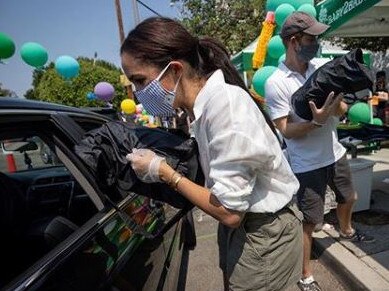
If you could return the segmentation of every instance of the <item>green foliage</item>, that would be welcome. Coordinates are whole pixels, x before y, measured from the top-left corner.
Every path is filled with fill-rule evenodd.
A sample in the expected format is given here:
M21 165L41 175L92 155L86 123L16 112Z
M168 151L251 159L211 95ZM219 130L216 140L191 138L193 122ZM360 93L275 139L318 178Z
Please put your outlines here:
M0 97L16 97L16 96L15 92L12 91L8 89L4 88L2 88L2 84L0 82Z
M261 23L264 19L264 15L266 0L171 0L172 3L179 4L180 10L182 17L181 21L186 28L194 34L199 36L203 35L212 36L218 39L229 49L230 53L235 54L252 42L260 34ZM358 47L376 52L384 52L389 46L389 37L366 37L362 38L342 38L330 39L331 42L340 45L346 49L350 49ZM322 0L314 0L315 5Z
M120 109L120 103L122 99L126 98L125 90L119 81L121 73L120 69L105 61L100 60L95 62L91 59L80 57L78 61L80 65L80 74L75 78L69 81L65 81L56 71L52 62L42 70L35 70L33 74L33 89L26 92L25 97L31 99L51 102L78 107L83 107L104 106L104 103L100 101L88 101L86 97L88 92L93 92L94 86L98 83L103 81L111 83L115 89L115 97L113 101L115 107Z
M264 10L265 0L176 0L172 0L171 2L180 4L183 25L191 32L198 36L211 36L218 39L227 47L232 55L238 52L254 40L259 35L261 27L261 23L264 19Z
M346 38L336 38L332 39L332 42L336 44L340 45L345 49L350 50L356 48L360 48L368 50L375 52L386 52L386 51L389 47L389 37L352 37L354 38L348 37L344 37Z

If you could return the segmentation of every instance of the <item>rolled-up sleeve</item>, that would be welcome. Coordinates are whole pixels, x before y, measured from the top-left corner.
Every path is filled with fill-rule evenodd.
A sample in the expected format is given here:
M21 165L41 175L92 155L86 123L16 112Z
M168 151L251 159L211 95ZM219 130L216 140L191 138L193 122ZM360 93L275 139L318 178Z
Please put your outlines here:
M275 212L282 208L291 198L298 188L298 183L291 170L283 154L278 140L268 125L263 115L247 92L236 86L226 84L221 71L216 71L208 80L206 85L196 98L194 109L195 120L192 125L194 135L199 145L199 158L206 181L206 186L225 208L243 212Z
M209 177L211 193L216 196L222 205L227 208L239 211L246 211L250 206L252 202L252 195L253 189L257 181L257 177L261 169L267 168L265 164L270 163L275 158L276 152L274 148L279 146L278 142L274 135L268 127L264 118L254 103L247 95L243 95L240 100L235 98L223 104L225 106L218 106L218 110L214 110L208 120L209 124L207 135L210 160ZM220 119L220 114L223 114L224 119Z
M245 211L249 208L250 204L251 195L256 182L256 170L259 162L258 158L259 152L254 149L256 148L251 139L236 132L230 132L230 134L218 137L210 142L210 153L212 158L210 165L210 173L209 178L214 183L211 189L212 194L215 195L223 206L227 208L239 211Z

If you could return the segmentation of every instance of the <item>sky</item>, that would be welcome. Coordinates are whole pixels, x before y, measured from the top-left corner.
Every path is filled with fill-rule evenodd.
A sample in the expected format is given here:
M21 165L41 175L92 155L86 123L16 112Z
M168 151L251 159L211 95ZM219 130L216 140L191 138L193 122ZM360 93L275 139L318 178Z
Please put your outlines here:
M24 93L32 87L32 75L34 68L25 63L20 56L20 48L26 42L36 42L40 44L47 50L49 57L48 63L53 62L60 56L67 55L76 58L80 56L92 58L97 51L97 58L110 62L120 67L120 59L119 55L120 41L114 0L0 0L0 32L7 34L14 41L16 48L15 54L10 58L5 60L6 64L0 64L0 82L3 88L14 91L19 97L23 97ZM170 0L141 0L146 4L161 15L173 18L179 18L178 7L170 5ZM131 0L120 0L124 30L125 36L135 25ZM138 3L140 20L156 15Z

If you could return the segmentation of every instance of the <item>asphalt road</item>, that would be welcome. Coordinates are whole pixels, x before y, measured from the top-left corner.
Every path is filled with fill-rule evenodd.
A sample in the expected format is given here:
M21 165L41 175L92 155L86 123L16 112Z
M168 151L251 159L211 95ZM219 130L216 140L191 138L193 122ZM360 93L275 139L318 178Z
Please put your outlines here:
M194 218L197 236L197 244L196 249L190 252L186 288L187 291L222 291L223 289L222 274L218 266L218 261L217 232L217 221L197 209L194 212ZM347 290L327 267L320 263L320 259L315 258L311 261L314 272L315 278L321 286L323 291L338 291ZM293 286L286 291L297 291L300 289L296 286Z

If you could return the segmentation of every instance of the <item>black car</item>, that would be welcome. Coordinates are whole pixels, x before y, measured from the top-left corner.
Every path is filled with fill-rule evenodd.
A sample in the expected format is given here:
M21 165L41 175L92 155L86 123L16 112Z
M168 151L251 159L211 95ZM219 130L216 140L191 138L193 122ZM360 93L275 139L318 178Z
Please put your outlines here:
M190 208L177 209L165 203L129 192L125 198L118 198L102 191L85 165L74 152L74 147L80 135L109 121L109 117L88 111L70 107L15 98L0 98L0 200L1 254L0 289L12 290L184 290L189 249L196 245ZM42 149L50 154L50 158L42 158Z

